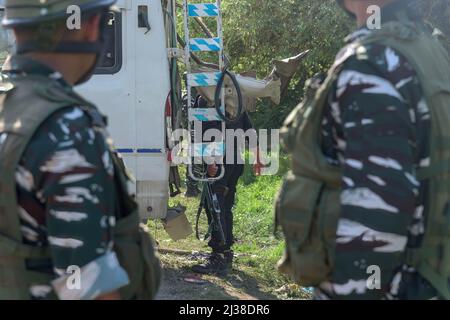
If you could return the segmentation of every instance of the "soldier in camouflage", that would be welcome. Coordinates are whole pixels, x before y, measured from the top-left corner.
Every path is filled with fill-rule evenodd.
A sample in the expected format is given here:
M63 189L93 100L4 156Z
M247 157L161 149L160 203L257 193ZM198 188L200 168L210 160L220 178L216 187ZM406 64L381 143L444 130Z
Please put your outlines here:
M127 273L119 262L114 247L113 231L117 220L125 214L118 197L119 191L116 178L117 173L111 150L111 142L103 128L102 116L93 108L86 109L86 105L71 105L58 110L45 120L35 132L22 155L15 173L20 227L24 244L32 247L49 248L51 259L27 260L26 270L38 273L53 275L54 280L46 284L29 285L29 299L44 299L57 297L63 299L120 299L119 290L130 283L131 274ZM6 15L3 20L3 26L13 28L17 41L17 53L11 56L2 68L2 77L7 81L22 83L27 79L46 79L61 92L72 94L72 86L86 81L92 73L102 53L103 41L102 26L106 24L109 8L116 0L70 1L66 5L79 4L82 14L82 21L80 30L68 31L65 24L66 8L47 10L44 2L30 3L31 8L39 8L40 15L34 17L32 9L27 12L25 2L22 11L15 9L14 0L6 1ZM73 265L81 268L80 275L82 290L72 290L65 285L68 278L73 270L69 270ZM34 108L33 101L29 101L30 108ZM0 259L0 267L6 262Z
M411 245L418 244L424 231L424 203L427 186L418 182L414 175L415 168L429 165L430 113L415 71L403 56L389 47L374 44L365 46L366 54L362 56L356 54L347 59L335 86L323 119L322 134L323 138L322 149L331 164L341 166L344 172L341 199L342 212L340 219L348 227L337 229L336 262L332 283L325 283L316 290L317 297L346 298L354 299L368 296L376 298L366 285L367 274L366 269L371 250L365 241L360 241L360 236L369 231L379 234L386 233L391 243L382 253L376 253L378 265L382 271L381 288L391 288L385 295L392 298L407 299L430 299L438 297L436 291L413 269L396 263L407 242ZM363 27L347 37L346 42L351 44L372 31ZM384 20L391 19L391 10L403 10L404 3L399 2L384 10L381 15ZM414 211L414 222L409 226L404 225L405 217ZM381 218L386 228L378 227ZM387 141L383 133L392 137ZM372 219L368 216L376 212ZM375 5L378 1L369 1ZM350 238L354 240L341 241ZM349 265L350 260L355 262Z
M377 4L381 9L381 24L397 19L399 13L418 24L422 23L414 7L414 1L398 0L340 0L338 4L357 20L360 28L346 38L347 46L338 54L334 66L339 65L338 74L326 101L322 115L320 133L320 148L328 163L341 171L340 208L335 241L334 264L329 280L315 285L315 299L435 299L442 298L434 286L411 266L404 262L403 258L406 248L410 250L419 247L426 228L428 184L426 179L421 181L416 177L416 171L430 167L430 143L431 123L430 110L424 95L423 86L414 67L406 57L391 47L374 42L353 46L376 31L367 28L368 6ZM368 286L368 268L371 264L377 266L381 272L377 287ZM324 78L316 77L315 81L320 83Z

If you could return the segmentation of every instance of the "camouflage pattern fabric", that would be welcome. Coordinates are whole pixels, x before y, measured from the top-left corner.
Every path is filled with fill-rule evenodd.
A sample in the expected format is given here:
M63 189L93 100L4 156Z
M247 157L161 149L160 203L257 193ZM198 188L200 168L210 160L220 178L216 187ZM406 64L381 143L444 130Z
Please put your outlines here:
M322 126L322 149L330 164L343 167L341 203L342 210L337 231L335 269L330 283L324 283L314 291L316 299L396 299L438 299L435 289L412 268L401 263L406 246L418 247L424 232L427 212L424 204L428 190L426 183L420 184L415 176L415 169L429 166L430 113L415 71L404 57L390 48L374 44L359 49L345 62L334 87L324 114ZM367 266L376 265L381 269L381 290L369 289L366 282L369 277ZM348 37L346 42L351 43L368 34L369 30L363 28ZM409 223L412 214L414 223Z
M16 172L17 189L22 233L24 243L36 246L49 246L51 250L52 260L26 266L29 269L41 272L52 272L55 276L55 280L47 285L34 286L30 288L31 299L44 299L54 290L58 297L64 299L90 299L102 294L117 290L128 283L128 276L119 264L116 256L112 249L113 245L112 230L118 210L112 158L105 138L100 131L92 126L91 119L77 106L65 108L49 117L35 134L24 153ZM26 74L44 74L68 87L60 74L36 62L30 70L26 70ZM81 267L81 290L71 290L65 284L71 273L70 266Z

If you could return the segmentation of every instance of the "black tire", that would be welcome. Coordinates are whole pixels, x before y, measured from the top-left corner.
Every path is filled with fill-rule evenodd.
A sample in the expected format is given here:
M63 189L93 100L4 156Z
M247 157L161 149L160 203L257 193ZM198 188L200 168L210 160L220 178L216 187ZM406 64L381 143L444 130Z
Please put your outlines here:
M235 76L226 69L222 73L217 85L215 93L215 107L218 114L221 119L227 123L230 124L236 123L240 118L243 112L243 104L242 93L240 89L239 84ZM237 116L234 118L230 118L226 116L226 111L224 115L221 109L221 93L223 84L226 76L230 77L236 90L238 98L238 105Z

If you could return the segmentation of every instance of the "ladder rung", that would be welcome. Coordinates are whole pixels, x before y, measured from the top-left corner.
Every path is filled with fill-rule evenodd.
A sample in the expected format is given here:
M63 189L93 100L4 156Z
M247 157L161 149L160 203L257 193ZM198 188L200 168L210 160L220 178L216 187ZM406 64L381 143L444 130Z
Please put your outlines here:
M189 4L188 7L188 15L191 17L217 17L219 14L219 9L216 3L205 3L203 4Z
M204 87L217 85L218 82L221 76L221 72L210 72L206 73L192 73L187 75L188 85L192 87Z
M211 121L222 121L222 119L217 112L215 108L191 108L193 109L189 109L189 121L204 121L202 122Z
M211 142L209 143L194 143L193 146L194 157L203 157L220 156L224 156L225 146L224 142Z
M221 50L221 46L220 45L221 43L220 38L194 38L190 40L190 51L192 52L207 51L213 51L217 52Z

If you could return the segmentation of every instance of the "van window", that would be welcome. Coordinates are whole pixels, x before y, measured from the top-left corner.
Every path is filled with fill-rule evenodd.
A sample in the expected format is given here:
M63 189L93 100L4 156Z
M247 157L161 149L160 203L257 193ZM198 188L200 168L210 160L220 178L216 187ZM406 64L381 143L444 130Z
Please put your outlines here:
M100 65L96 68L95 73L98 74L112 74L116 73L121 69L122 63L122 39L121 35L122 33L121 16L121 12L109 12L109 19L107 19L106 33L107 37L107 42ZM11 32L6 30L0 26L0 66L3 64L8 54L13 51L14 43L14 37ZM4 14L4 9L0 8L0 22L3 18Z
M107 41L106 46L103 53L103 56L100 62L95 71L96 74L112 74L116 73L121 69L122 63L122 33L121 12L115 12L111 11L107 20L107 24L105 30L105 34Z

